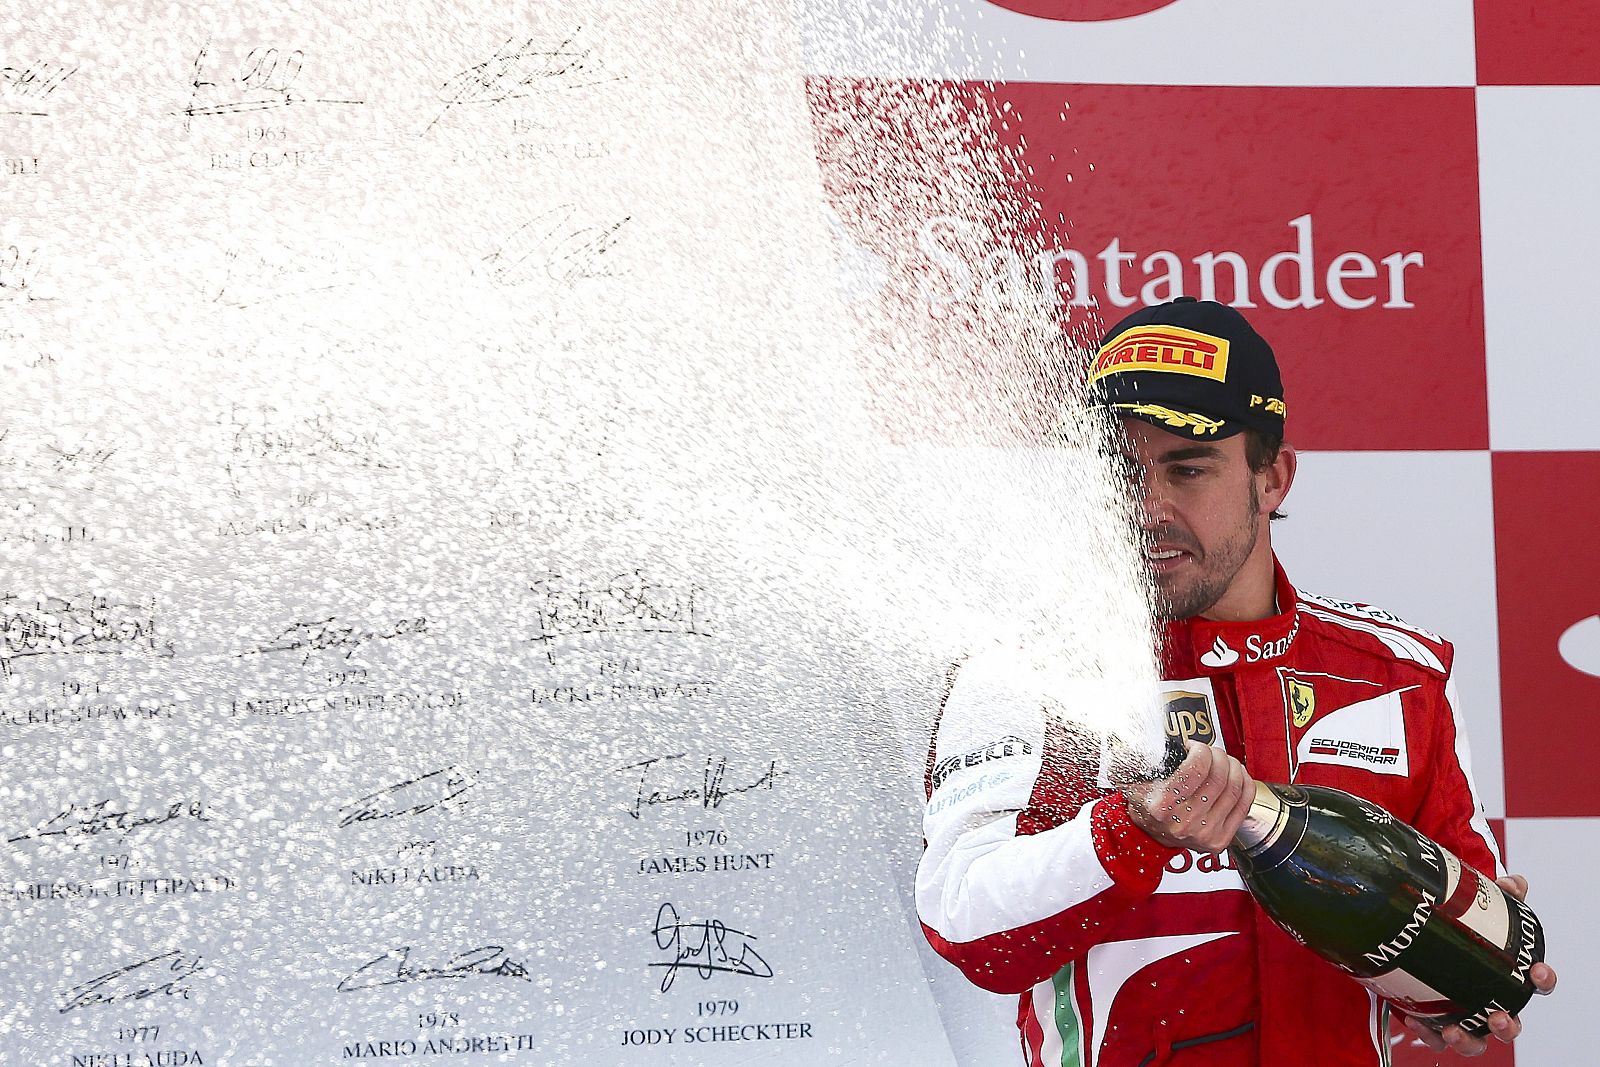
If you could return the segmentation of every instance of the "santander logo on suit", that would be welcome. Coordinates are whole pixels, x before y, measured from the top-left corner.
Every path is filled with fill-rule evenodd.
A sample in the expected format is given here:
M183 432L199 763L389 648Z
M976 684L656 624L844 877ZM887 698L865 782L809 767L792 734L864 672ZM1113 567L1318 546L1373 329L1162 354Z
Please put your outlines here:
M1138 16L1170 5L1177 0L987 0L991 4L1026 15L1059 21L1078 22L1107 21Z

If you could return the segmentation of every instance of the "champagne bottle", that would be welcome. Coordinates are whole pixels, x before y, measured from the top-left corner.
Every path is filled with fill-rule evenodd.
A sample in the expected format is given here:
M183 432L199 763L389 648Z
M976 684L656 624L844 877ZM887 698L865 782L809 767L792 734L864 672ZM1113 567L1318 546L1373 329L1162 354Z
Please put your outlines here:
M1327 787L1257 783L1254 802L1230 849L1246 885L1265 912L1291 936L1388 1001L1438 1027L1454 1022L1471 1034L1484 1034L1490 1011L1520 1012L1535 991L1528 972L1545 955L1542 927L1531 909L1437 844L1370 801Z

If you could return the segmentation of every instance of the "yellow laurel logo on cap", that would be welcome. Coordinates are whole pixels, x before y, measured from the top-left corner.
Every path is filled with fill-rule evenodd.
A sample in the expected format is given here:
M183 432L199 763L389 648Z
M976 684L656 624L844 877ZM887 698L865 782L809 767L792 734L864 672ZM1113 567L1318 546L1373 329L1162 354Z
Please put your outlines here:
M1110 404L1112 408L1159 419L1168 426L1190 429L1195 437L1217 433L1225 424L1223 420L1211 419L1197 413L1181 412L1160 405L1135 403Z
M1135 327L1117 336L1100 349L1092 365L1089 377L1091 383L1109 375L1129 371L1151 371L1183 374L1225 382L1230 344L1227 339L1174 326L1152 325Z

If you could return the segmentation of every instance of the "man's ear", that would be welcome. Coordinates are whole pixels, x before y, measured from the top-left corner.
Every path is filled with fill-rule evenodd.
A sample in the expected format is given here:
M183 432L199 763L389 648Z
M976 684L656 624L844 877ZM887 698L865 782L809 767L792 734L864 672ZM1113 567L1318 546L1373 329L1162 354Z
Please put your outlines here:
M1269 466L1257 473L1261 512L1266 515L1277 510L1289 493L1297 468L1297 454L1292 446L1285 444L1279 448L1277 456Z

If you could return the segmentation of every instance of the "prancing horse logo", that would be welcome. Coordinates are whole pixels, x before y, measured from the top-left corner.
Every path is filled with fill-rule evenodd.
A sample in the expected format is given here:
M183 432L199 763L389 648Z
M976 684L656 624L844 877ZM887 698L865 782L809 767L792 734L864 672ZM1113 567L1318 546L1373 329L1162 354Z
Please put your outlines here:
M1313 686L1289 678L1287 687L1289 699L1292 709L1292 723L1297 728L1303 728L1309 723L1314 714L1316 698Z
M1096 22L1128 18L1148 13L1170 5L1177 0L987 0L994 5L1023 14L1057 21L1078 22Z

